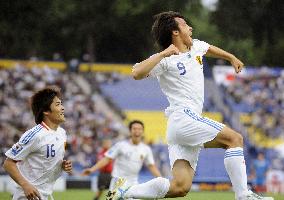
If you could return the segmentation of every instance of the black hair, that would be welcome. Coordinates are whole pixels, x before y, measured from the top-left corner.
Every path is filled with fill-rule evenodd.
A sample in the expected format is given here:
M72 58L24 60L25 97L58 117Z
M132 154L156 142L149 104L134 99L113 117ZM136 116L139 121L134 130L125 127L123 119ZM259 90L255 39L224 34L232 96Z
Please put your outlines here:
M130 131L132 128L133 124L138 124L142 125L142 126L144 130L144 123L142 121L138 120L134 120L130 122L128 127Z
M43 112L50 111L51 111L50 106L52 104L53 100L56 96L59 98L61 97L60 89L58 87L54 86L50 86L36 92L31 98L31 105L33 114L35 118L35 122L36 124L40 124L43 120L44 119L44 115Z
M180 13L172 11L167 11L169 12L163 12L158 14L154 16L154 22L152 26L152 34L156 42L164 49L165 49L171 45L172 43L172 31L179 30L178 24L175 19L177 17L184 19L184 18Z

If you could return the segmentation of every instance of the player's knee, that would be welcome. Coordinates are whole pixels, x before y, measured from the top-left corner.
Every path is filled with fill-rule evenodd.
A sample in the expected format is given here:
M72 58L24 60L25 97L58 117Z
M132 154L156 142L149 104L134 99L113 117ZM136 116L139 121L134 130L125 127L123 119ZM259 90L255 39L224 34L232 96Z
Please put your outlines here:
M182 197L186 196L189 191L190 191L191 185L192 184L189 184L183 181L175 181L174 184L174 192L176 197Z
M233 146L238 147L243 147L243 136L240 134L236 132L235 132L234 136L231 138L231 142Z

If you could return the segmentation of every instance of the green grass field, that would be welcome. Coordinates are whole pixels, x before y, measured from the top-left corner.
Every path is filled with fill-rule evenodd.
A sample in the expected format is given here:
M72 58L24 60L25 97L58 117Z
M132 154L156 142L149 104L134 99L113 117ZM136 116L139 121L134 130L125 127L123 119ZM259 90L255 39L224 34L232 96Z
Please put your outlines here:
M234 200L234 194L231 192L190 192L187 197L181 198L175 198L182 200L182 199L191 200ZM92 191L88 190L69 190L65 192L55 192L53 195L55 200L93 200L94 194ZM12 199L10 194L6 193L0 192L0 200L10 200ZM284 200L284 195L272 195L275 199L276 200ZM105 199L103 195L101 199L101 200Z

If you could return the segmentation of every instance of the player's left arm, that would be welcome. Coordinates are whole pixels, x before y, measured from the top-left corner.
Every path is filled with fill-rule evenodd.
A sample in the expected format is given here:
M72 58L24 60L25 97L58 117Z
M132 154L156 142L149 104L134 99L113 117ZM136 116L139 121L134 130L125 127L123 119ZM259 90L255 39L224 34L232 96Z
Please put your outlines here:
M147 165L148 170L150 171L153 176L157 177L161 177L161 174L159 170L155 164L149 164L151 165Z
M72 165L72 161L70 160L63 159L61 166L62 170L66 172L70 175L72 174L73 167ZM67 137L65 129L64 132L64 139L65 137L64 142L65 140L64 145L64 149L66 152L67 146L67 141L66 143Z
M215 46L211 45L210 46L205 55L206 56L216 58L220 58L226 60L230 62L234 68L236 73L242 72L241 71L244 65L242 61L240 61L237 57L232 54L221 49Z

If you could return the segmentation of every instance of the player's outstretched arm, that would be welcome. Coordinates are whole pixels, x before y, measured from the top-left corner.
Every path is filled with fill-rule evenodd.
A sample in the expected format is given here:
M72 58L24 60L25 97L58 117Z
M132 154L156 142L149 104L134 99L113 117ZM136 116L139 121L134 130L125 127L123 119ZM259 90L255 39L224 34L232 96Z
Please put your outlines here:
M178 54L179 52L179 51L176 46L173 45L173 44L168 47L168 48L161 52L156 54L141 62L135 65L135 66L132 71L132 75L135 80L139 80L144 78L148 76L151 70L164 58L170 56L174 54Z
M86 168L85 171L84 169L81 175L83 176L87 176L102 168L108 164L112 159L107 157L105 157L103 158L96 163L95 165L90 168Z
M211 44L206 54L205 55L209 57L220 58L226 60L230 62L234 68L236 73L242 72L241 71L244 65L239 59L232 54L225 51L219 48L212 45Z
M161 174L156 165L152 164L153 165L148 165L147 167L149 171L150 171L153 176L157 177L161 177Z
M24 178L19 171L16 164L16 161L13 160L9 158L7 158L4 163L3 166L3 167L5 170L16 183L21 186L24 191L25 195L27 198L28 199L41 199L40 194L37 189Z

